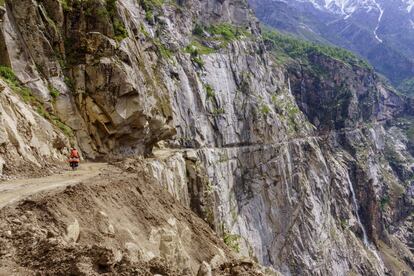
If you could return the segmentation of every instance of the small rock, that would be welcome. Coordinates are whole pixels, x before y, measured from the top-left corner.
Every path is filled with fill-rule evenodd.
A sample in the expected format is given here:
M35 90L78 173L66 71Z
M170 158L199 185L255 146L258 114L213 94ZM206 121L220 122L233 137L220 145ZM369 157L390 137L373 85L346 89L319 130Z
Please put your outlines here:
M127 255L132 262L134 262L138 261L141 257L141 251L138 245L134 243L130 242L126 242L128 243L125 243L125 247Z
M114 253L114 259L115 263L117 263L121 261L123 257L123 255L121 251L120 250L116 250Z
M12 219L11 222L15 224L21 225L22 223L19 219L15 218L16 219Z
M47 238L50 238L55 237L55 233L51 232L53 231L48 230L47 233Z
M79 224L77 219L76 218L73 224L68 225L67 229L66 240L69 242L77 242L79 237L80 231L80 229Z
M212 276L212 269L211 267L207 262L203 261L198 271L197 276Z
M226 262L225 256L224 258L222 255L217 254L210 260L210 264L213 269L215 269L219 267L221 265Z
M114 227L111 223L108 227L108 234L110 235L114 235L115 233Z
M197 151L190 150L192 151L186 151L185 154L185 158L192 161L197 161L198 159L196 152Z

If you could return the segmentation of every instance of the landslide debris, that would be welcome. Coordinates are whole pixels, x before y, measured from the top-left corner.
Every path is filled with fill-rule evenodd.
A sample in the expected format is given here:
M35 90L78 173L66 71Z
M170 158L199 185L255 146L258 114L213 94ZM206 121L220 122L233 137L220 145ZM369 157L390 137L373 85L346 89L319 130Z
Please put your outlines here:
M207 224L173 197L162 187L154 182L154 178L146 173L142 162L135 162L135 172L126 172L110 166L99 176L79 184L67 187L63 190L56 190L34 195L14 205L7 206L0 210L0 275L178 275L196 275L202 262L211 263L219 275L260 275L258 268L250 262L240 264L233 260L236 256L215 234ZM258 271L252 274L248 271Z

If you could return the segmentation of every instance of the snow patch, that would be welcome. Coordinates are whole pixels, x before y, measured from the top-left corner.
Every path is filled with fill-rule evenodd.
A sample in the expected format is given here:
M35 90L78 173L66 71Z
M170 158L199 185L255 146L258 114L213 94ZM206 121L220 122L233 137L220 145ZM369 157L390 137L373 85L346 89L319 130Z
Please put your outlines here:
M414 6L414 0L403 0L403 2L406 6L406 9L408 13L412 13L411 12Z
M383 40L379 38L378 33L377 33L380 26L381 21L384 13L384 11L380 5L378 4L376 0L374 0L374 3L377 7L380 13L378 19L377 25L374 31L375 38L381 43L383 43Z

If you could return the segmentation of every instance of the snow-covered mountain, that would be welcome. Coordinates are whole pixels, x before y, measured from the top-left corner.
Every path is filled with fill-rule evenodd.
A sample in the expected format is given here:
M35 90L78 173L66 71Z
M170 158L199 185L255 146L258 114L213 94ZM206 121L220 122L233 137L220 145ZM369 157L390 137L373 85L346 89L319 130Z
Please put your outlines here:
M315 6L313 7L323 10L327 10L340 15L348 16L357 10L361 9L365 9L370 10L377 7L377 4L375 0L300 0L297 2L309 2ZM283 2L288 2L287 0Z
M368 59L378 71L386 76L396 85L414 78L414 0L249 0L257 15L261 21L282 31L288 32L309 40L332 44L346 48Z

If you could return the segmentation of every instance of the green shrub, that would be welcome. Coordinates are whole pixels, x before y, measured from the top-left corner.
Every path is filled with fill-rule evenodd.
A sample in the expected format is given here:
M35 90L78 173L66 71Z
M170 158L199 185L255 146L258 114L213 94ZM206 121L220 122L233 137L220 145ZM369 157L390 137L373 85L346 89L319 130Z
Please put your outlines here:
M115 41L116 40L119 42L128 37L128 33L123 22L118 19L115 18L113 21L113 25L115 37Z
M0 66L0 75L4 80L12 82L18 84L18 80L13 71L10 67L2 66Z
M201 57L197 56L194 56L191 58L192 62L193 62L198 65L198 67L202 69L203 67L204 69L204 62Z
M385 196L381 198L380 203L380 207L382 211L384 211L386 206L389 204L390 200L389 196L387 195L385 195Z
M38 105L36 108L37 113L46 119L50 120L51 119L50 115L47 111L43 105Z
M240 236L238 235L228 233L224 233L224 237L223 240L225 244L236 252L239 253L240 251L240 243L239 245Z
M208 32L213 35L221 36L226 40L232 40L236 39L238 31L237 30L235 27L227 23L221 23L223 24L218 24L209 26L207 29Z
M153 22L154 18L154 15L152 10L148 10L150 11L146 11L145 14L145 19L149 22Z
M207 100L211 98L214 98L215 96L215 92L213 88L208 84L206 84L205 87L207 95Z
M192 33L197 36L201 36L204 35L204 30L203 26L197 23L194 28Z
M53 99L56 99L60 94L60 93L56 88L51 85L48 86L49 92L50 94Z

